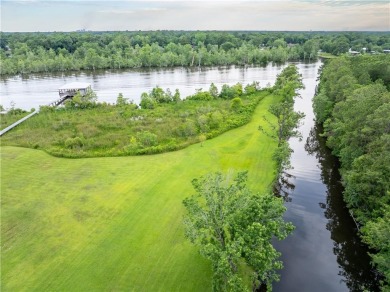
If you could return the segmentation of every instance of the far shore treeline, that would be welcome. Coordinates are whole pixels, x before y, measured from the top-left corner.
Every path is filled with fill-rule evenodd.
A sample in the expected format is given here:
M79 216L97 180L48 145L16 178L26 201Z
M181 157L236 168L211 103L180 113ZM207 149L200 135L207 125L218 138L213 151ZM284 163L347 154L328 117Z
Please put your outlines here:
M195 66L230 65L264 65L270 62L281 63L288 61L312 61L321 56L338 55L351 51L355 54L380 54L390 49L390 35L385 32L285 32L199 31L124 31L120 32L88 32L14 33L0 32L0 75L10 75L43 72L107 69L112 69L152 67Z

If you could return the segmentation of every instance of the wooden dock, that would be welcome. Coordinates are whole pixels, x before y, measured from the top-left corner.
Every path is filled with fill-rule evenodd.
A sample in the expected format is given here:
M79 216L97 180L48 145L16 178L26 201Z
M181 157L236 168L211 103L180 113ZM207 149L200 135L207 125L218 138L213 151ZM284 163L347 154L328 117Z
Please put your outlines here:
M87 94L91 89L91 85L88 83L75 82L67 84L59 88L59 94L60 98L47 105L50 106L56 107L62 104L65 100L70 99L76 94L79 93L83 95ZM39 113L39 110L35 110L35 111L2 130L0 132L0 136L1 136L7 132L23 122L33 116Z
M36 114L40 113L39 112L39 110L35 110L35 111L26 116L14 123L4 129L0 131L0 136L1 136L7 132L20 124ZM61 98L54 101L49 104L47 105L55 107L58 106L68 99L72 97L68 96L64 96L66 97L61 97Z
M51 102L48 106L54 106L54 107L58 106L64 102L66 100L72 97L68 96L64 96L66 97L62 97L55 101Z
M39 110L35 110L35 111L31 113L14 123L4 129L0 131L0 136L1 136L7 132L20 124L36 114L40 113L39 112ZM64 96L66 97L61 97L61 98L54 101L47 105L49 106L56 107L63 103L66 100L72 97L68 96Z

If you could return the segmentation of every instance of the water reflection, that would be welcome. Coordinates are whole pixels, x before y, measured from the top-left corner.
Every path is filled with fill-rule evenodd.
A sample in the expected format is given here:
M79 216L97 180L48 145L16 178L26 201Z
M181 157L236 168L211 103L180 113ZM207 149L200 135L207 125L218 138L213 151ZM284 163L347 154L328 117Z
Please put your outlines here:
M292 198L291 199L290 194L294 191L295 187L293 181L295 178L295 176L291 174L286 171L284 171L281 176L277 182L274 186L273 192L275 196L282 197L285 202L291 202Z
M284 264L284 269L280 271L281 281L273 285L273 290L277 292L284 291L316 292L343 291L378 291L378 278L371 266L366 247L359 240L357 228L353 220L349 215L342 198L342 187L338 170L338 164L325 145L323 139L319 136L318 128L313 124L314 116L311 102L317 84L318 70L322 66L320 62L316 64L298 64L305 87L300 93L302 98L296 100L294 108L305 113L304 124L298 127L305 140L293 138L288 141L293 151L291 158L292 169L285 173L279 183L280 195L285 199L287 210L284 217L296 226L293 234L281 242L275 241L274 245L282 254L281 259Z
M328 220L326 227L331 233L331 238L334 242L333 252L337 257L337 261L340 267L339 275L343 277L346 284L350 291L379 291L378 283L380 279L375 270L371 266L367 248L361 241L359 237L357 228L353 220L349 214L342 197L343 188L340 179L341 179L338 170L339 164L328 148L326 147L324 138L319 135L322 131L320 125L315 125L311 130L305 145L305 149L310 155L314 155L317 159L320 165L321 173L321 179L327 187L326 203L321 206L324 210L324 215Z
M277 75L285 65L277 65L269 64L265 66L249 66L245 67L235 66L211 67L196 67L188 68L180 67L170 68L128 69L84 71L53 73L42 73L8 77L10 76L0 76L0 104L7 108L10 106L11 101L15 102L16 107L29 110L49 103L58 97L57 89L67 82L86 82L91 83L98 96L99 101L103 102L114 103L119 93L123 93L124 97L139 103L141 94L150 91L154 86L159 86L164 89L169 88L173 92L176 88L180 90L181 96L185 97L194 93L199 87L207 90L212 82L219 88L224 84L235 84L239 82L245 85L254 81L259 81L262 87L273 83Z

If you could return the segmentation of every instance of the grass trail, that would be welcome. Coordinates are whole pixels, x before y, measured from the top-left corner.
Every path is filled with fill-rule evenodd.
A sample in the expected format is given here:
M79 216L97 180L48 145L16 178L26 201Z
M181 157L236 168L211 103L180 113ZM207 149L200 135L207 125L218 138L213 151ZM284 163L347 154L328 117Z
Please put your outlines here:
M249 170L249 182L252 189L261 192L267 191L274 177L274 167L271 157L276 144L257 129L274 98L270 95L261 101L251 122L245 126L228 132L214 139L190 146L184 150L151 156L75 159L61 159L52 157L41 151L12 147L1 147L1 201L2 291L211 291L211 269L208 263L184 237L182 219L184 210L182 200L194 192L191 185L192 179L208 172L234 170Z

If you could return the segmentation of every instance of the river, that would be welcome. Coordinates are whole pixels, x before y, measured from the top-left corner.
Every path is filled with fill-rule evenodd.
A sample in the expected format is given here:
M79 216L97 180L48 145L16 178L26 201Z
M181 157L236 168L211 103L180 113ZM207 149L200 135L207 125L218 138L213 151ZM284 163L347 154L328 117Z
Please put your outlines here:
M154 86L159 86L165 89L169 88L173 92L178 88L182 98L195 93L197 89L202 88L207 90L212 82L221 89L222 84L232 85L239 82L245 85L254 81L259 81L261 86L273 83L282 66L269 65L262 67L225 67L150 69L116 70L102 70L43 74L33 74L11 77L1 77L0 102L6 109L11 107L11 102L17 108L28 110L32 108L37 108L41 105L46 105L58 98L58 88L69 82L83 82L90 83L97 94L99 101L103 102L114 103L119 93L139 104L141 93L150 91Z
M287 209L285 219L292 222L297 228L286 240L274 243L281 253L285 268L281 272L281 281L274 285L274 291L328 292L333 291L361 291L365 288L369 291L377 291L378 279L370 264L367 249L360 241L357 228L342 199L342 188L338 171L338 163L326 147L315 124L311 102L317 82L318 70L321 66L321 62L306 64L297 64L302 75L305 89L301 91L301 97L296 100L295 109L305 112L304 124L299 128L303 136L303 140L293 139L289 141L294 152L291 158L292 168L286 176L288 183L284 189ZM114 103L119 93L123 93L125 98L133 99L137 103L142 92L147 92L157 85L163 88L179 89L182 97L194 93L197 88L207 89L212 82L220 88L222 84L248 83L259 81L261 86L274 83L276 76L284 66L269 65L264 67L242 67L182 68L143 70L111 70L50 74L37 74L4 78L0 79L0 103L7 109L13 102L15 107L26 109L37 108L41 105L45 105L58 98L57 88L68 82L89 82L97 93L99 101Z

